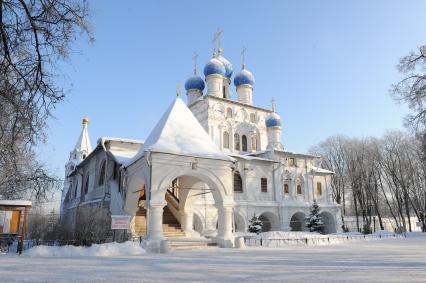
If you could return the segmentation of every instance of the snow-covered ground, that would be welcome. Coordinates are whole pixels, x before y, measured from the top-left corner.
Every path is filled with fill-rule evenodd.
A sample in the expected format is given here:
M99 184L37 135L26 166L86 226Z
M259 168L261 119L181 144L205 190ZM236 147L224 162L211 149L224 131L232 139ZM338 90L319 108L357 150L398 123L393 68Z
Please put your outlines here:
M94 244L90 247L61 246L38 246L30 249L24 252L24 256L35 257L71 257L94 256L100 256L104 257L111 256L128 256L141 255L145 253L145 250L141 248L138 242L128 242L124 243L110 243L99 245Z
M426 282L426 238L424 234L410 234L407 238L385 239L374 241L359 241L329 246L291 246L280 248L215 249L186 251L178 251L168 254L154 254L146 253L135 256L121 256L95 257L88 255L79 255L57 257L0 255L0 282L7 282L390 282Z

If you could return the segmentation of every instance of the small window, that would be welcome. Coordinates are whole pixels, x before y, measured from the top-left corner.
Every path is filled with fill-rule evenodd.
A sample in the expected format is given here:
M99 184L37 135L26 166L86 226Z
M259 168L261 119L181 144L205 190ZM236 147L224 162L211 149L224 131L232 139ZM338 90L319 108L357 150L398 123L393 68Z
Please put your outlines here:
M322 186L321 182L317 182L317 188L316 186L317 195L320 196L322 195Z
M247 144L247 137L246 135L242 135L242 151L247 152L248 147Z
M77 196L78 185L78 181L76 181L76 182L73 194L73 198L76 198Z
M289 185L288 184L284 184L284 192L285 194L289 194Z
M113 177L114 181L115 180L117 179L118 171L118 166L116 162L114 162Z
M225 131L223 134L223 148L229 149L229 133Z
M290 157L288 163L289 165L290 166L296 166L295 158L291 157L291 159Z
M297 194L301 195L302 193L302 188L301 184L297 184Z
M253 113L251 113L250 116L250 122L252 123L256 123L256 115Z
M234 134L234 149L238 151L240 151L240 138L239 134Z
M100 186L104 185L105 181L106 166L106 162L105 159L102 163L99 175L98 185Z
M86 178L86 180L84 184L84 194L87 194L89 189L89 185L90 177L89 179L90 175L89 174Z
M232 109L231 108L227 108L226 117L227 118L232 118L233 116Z
M252 142L251 140L252 144L252 149L253 151L257 151L258 150L257 141L257 136L254 134L252 137Z
M223 89L223 98L227 98L226 95L226 88L224 85L222 91Z
M267 182L267 178L261 178L261 192L265 192L266 194L267 190L267 186L268 188Z
M242 180L241 175L237 172L235 172L234 175L234 192L242 193L243 191Z

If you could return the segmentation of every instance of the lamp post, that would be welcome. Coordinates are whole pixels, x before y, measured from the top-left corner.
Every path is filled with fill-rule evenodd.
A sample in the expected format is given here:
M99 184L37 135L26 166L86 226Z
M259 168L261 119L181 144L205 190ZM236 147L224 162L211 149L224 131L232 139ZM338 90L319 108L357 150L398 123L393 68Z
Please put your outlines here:
M373 216L373 232L376 232L376 218L377 217Z

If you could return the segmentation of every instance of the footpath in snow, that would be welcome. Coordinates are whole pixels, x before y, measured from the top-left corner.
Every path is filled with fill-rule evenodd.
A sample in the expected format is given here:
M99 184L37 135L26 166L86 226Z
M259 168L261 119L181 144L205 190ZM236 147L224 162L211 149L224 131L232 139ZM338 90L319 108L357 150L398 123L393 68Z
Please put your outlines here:
M53 282L57 283L68 282L195 282L311 282L321 283L348 282L412 283L425 282L426 274L426 239L425 234L408 234L407 238L385 238L375 241L350 241L340 245L300 247L290 246L274 248L218 249L178 251L167 254L142 253L138 255L102 256L98 257L88 256L69 257L63 256L40 256L36 257L11 255L0 255L0 281L9 283L22 282Z

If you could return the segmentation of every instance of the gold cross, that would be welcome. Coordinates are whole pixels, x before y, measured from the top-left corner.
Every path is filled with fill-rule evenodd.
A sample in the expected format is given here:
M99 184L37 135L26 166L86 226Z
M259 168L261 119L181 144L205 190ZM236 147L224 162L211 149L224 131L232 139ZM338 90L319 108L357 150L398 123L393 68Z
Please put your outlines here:
M180 87L181 89L180 85L180 81L178 81L176 91L176 96L179 97L180 97Z
M214 37L212 41L212 42L214 46L214 53L216 49L216 47L218 51L220 47L220 38L223 32L223 29L219 28L218 28L216 32L214 33Z
M243 68L244 70L245 66L245 57L247 49L246 49L244 45L241 51L242 69Z
M272 111L275 112L276 112L276 103L275 98L272 98L271 102L272 106Z
M192 58L193 63L194 67L194 75L198 74L197 73L197 67L196 63L198 56L197 52L194 51Z

